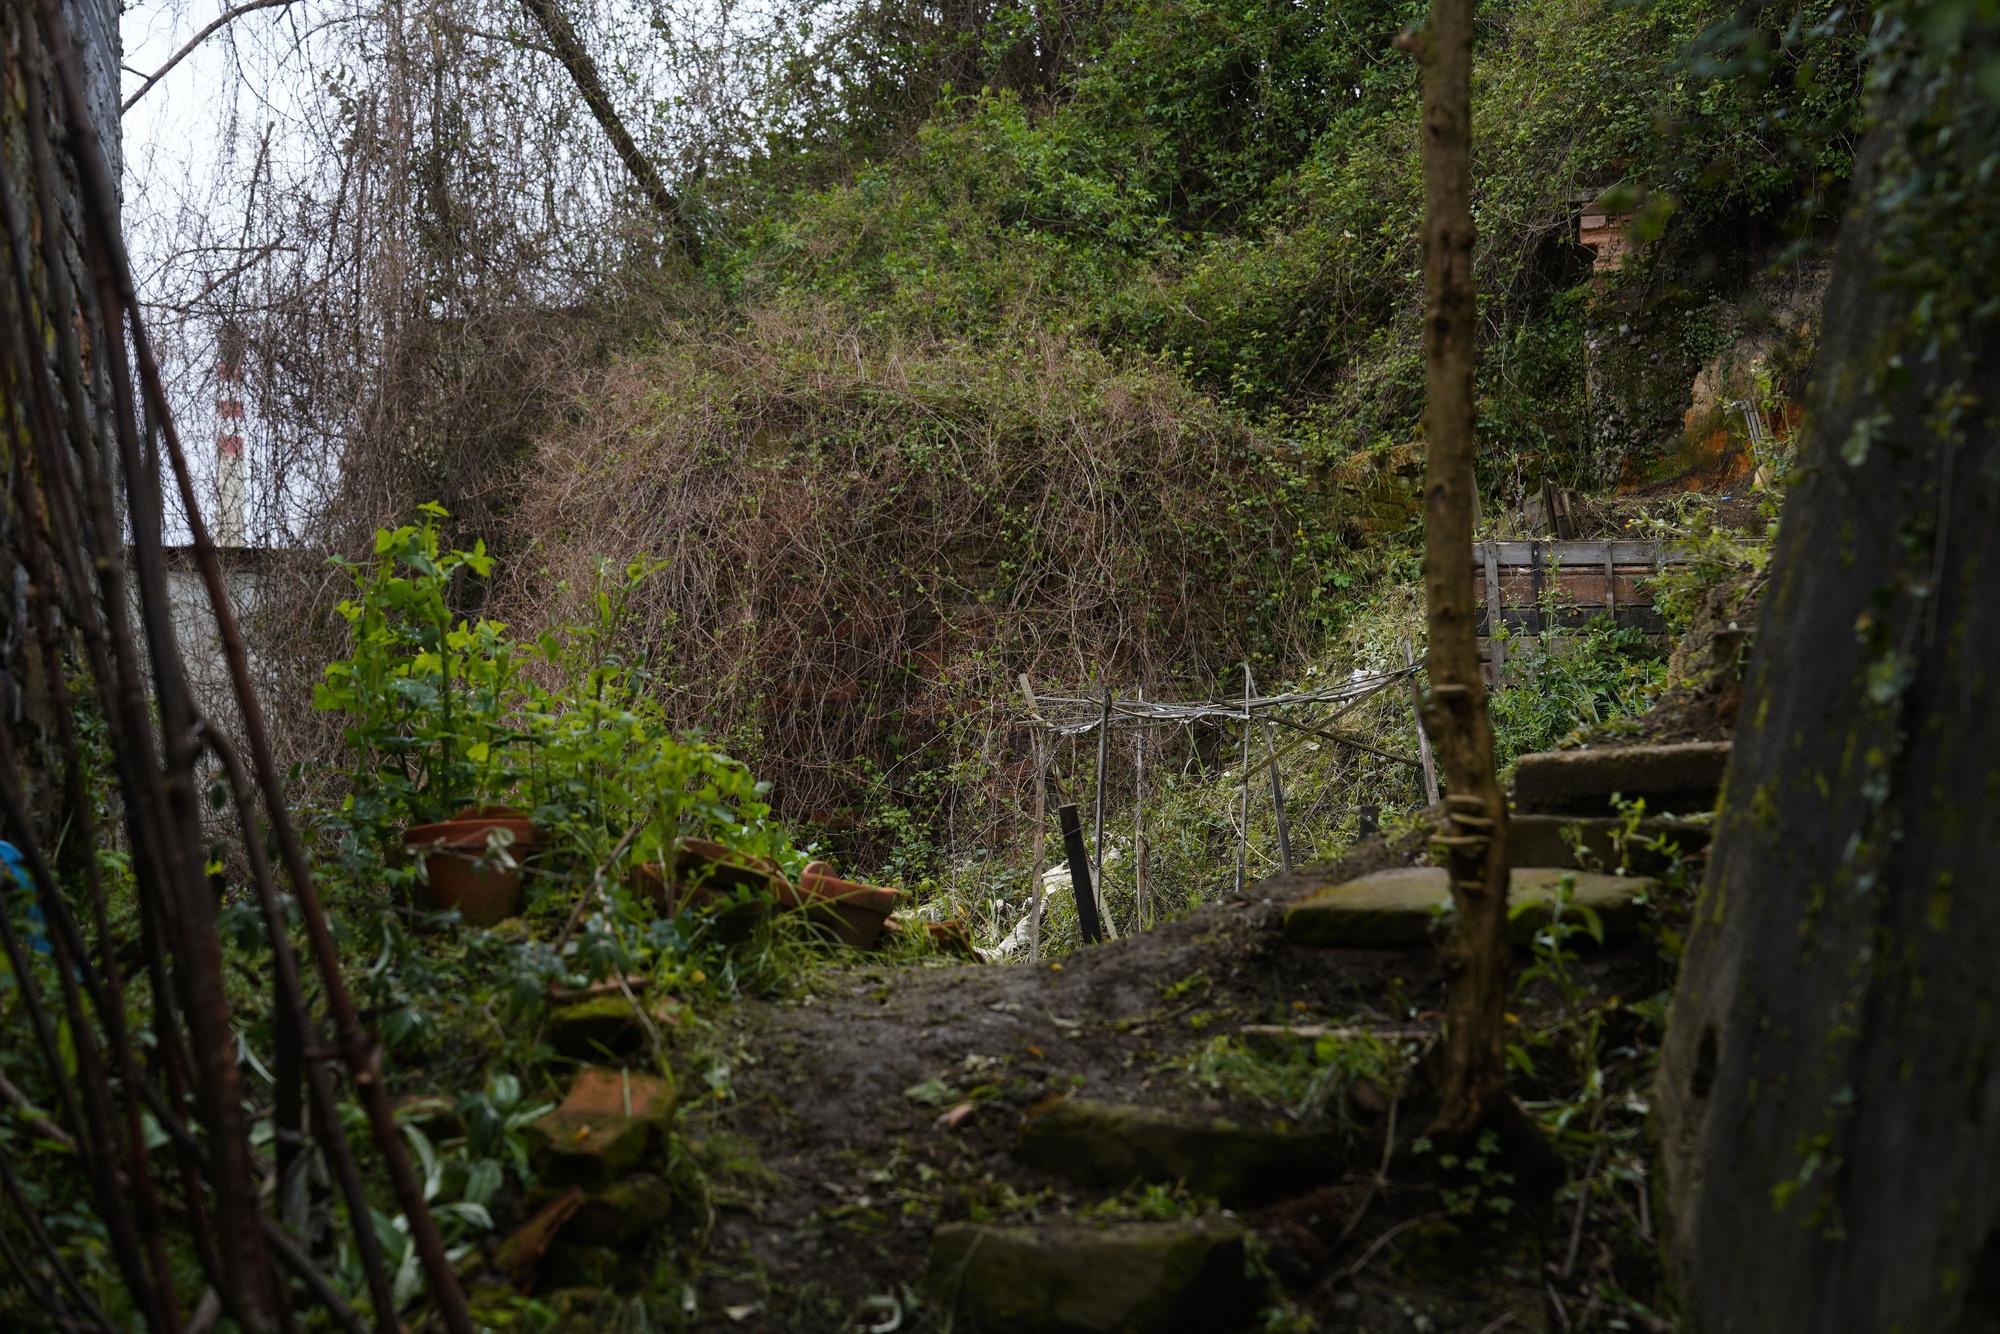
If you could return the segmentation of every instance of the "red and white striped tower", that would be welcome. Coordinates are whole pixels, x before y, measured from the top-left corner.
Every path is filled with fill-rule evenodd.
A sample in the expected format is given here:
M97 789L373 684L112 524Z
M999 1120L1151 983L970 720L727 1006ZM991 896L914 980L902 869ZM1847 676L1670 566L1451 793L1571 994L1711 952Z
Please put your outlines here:
M242 433L245 413L242 397L242 361L246 342L239 326L232 320L224 325L219 342L219 356L216 370L218 427L216 473L217 509L212 526L216 543L225 547L246 545L244 439Z

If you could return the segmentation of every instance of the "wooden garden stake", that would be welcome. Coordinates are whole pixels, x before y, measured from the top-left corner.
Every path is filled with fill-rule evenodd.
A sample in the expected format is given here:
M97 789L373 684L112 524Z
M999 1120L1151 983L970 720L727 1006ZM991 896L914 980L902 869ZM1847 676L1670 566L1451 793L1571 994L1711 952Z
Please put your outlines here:
M1091 874L1088 849L1085 844L1079 813L1075 804L1066 802L1057 809L1068 861L1081 934L1086 943L1096 944L1103 939Z
M1134 827L1133 842L1134 864L1135 920L1139 929L1145 929L1149 923L1146 877L1146 850L1144 816L1145 792L1145 729L1143 725L1135 732ZM1144 693L1142 686L1137 692L1137 700L1143 705Z
M1093 883L1098 887L1096 905L1101 922L1110 938L1116 939L1116 933L1105 905L1102 892L1104 844L1105 793L1113 698L1111 689L1107 686L1104 690L1098 729L1098 742L1096 760L1096 785L1095 789Z
M1412 669L1409 686L1413 710L1417 723L1417 738L1424 793L1427 806L1435 806L1439 800L1439 790L1430 742L1422 718L1422 692ZM1410 642L1406 639L1403 644L1407 666L1414 670L1415 660Z
M1250 735L1252 728L1251 708L1252 690L1250 669L1246 660L1243 665L1244 683L1244 719L1241 746L1241 766L1242 770L1239 829L1239 842L1235 873L1235 892L1240 896L1244 891L1247 860L1247 846L1250 772L1249 765Z
M1293 869L1293 864L1284 794L1274 731L1267 718L1261 724L1267 748L1267 763L1276 819L1282 870L1288 873Z
M1034 806L1032 843L1033 871L1031 881L1030 961L1038 961L1039 945L1045 888L1043 878L1043 851L1045 834L1048 757L1047 741L1038 727L1033 738Z

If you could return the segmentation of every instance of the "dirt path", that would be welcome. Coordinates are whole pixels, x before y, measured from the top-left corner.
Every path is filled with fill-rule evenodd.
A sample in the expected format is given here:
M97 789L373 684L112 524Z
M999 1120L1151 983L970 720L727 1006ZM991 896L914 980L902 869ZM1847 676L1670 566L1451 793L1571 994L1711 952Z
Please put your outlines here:
M821 973L812 994L780 1002L746 1002L724 1018L713 1049L734 1054L729 1097L689 1111L682 1124L711 1189L707 1244L690 1284L693 1327L720 1330L952 1329L924 1277L933 1229L947 1221L1011 1222L1227 1213L1249 1226L1255 1260L1270 1283L1269 1328L1416 1331L1547 1328L1542 1277L1571 1241L1568 1218L1527 1220L1491 1265L1467 1263L1465 1237L1446 1225L1424 1240L1438 1205L1436 1187L1400 1169L1393 1183L1381 1172L1387 1105L1312 1179L1280 1201L1230 1210L1165 1189L1094 1190L1027 1168L1013 1157L1026 1114L1058 1094L1269 1127L1286 1113L1196 1080L1187 1065L1207 1045L1248 1025L1335 1024L1422 1028L1443 995L1433 949L1307 949L1287 943L1280 927L1286 905L1315 886L1414 860L1414 844L1391 848L1374 841L1331 868L1307 868L1211 904L1185 920L1041 965L859 966ZM1584 958L1578 981L1599 997L1649 995L1660 986L1657 948L1645 939ZM1533 1023L1534 996L1519 999Z
M1088 1097L1194 1114L1268 1120L1273 1112L1204 1090L1181 1068L1192 1051L1245 1025L1316 1021L1393 1023L1393 1004L1432 1009L1437 988L1432 951L1304 950L1285 944L1279 926L1286 902L1328 879L1324 870L1279 877L1177 922L1052 963L1003 966L863 967L827 972L812 995L781 1003L747 1003L729 1018L726 1036L746 1054L728 1106L694 1118L687 1131L702 1141L716 1182L714 1230L697 1300L716 1328L845 1329L902 1316L904 1329L941 1328L945 1322L919 1296L927 1246L936 1222L963 1217L1041 1217L1074 1211L1100 1197L1024 1169L1009 1156L1026 1108L1072 1089ZM1397 856L1377 848L1367 860L1389 863Z

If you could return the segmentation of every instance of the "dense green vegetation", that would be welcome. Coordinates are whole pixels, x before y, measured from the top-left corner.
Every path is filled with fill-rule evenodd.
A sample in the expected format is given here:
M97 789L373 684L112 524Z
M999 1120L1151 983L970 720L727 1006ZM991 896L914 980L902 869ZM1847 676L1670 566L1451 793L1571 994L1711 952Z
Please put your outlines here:
M871 75L813 85L757 152L702 184L703 267L675 282L675 316L652 321L604 373L586 375L529 457L526 476L575 479L529 490L496 542L524 573L499 605L530 628L576 617L590 557L670 559L638 622L672 723L705 729L770 779L780 816L892 875L994 881L993 853L1026 867L1012 813L1029 805L1023 738L1003 730L1023 669L1048 690L1114 685L1194 698L1233 688L1245 659L1267 683L1395 665L1401 637L1378 622L1412 572L1421 394L1416 67L1392 42L1422 7L1185 0L1063 7L1060 44L1026 11L1004 11L961 31L891 5L825 37ZM1695 372L1763 318L1751 292L1768 268L1816 250L1843 197L1859 94L1863 18L1826 2L1763 11L1751 23L1724 4L1514 0L1483 11L1474 116L1483 340L1480 485L1489 514L1504 514L1547 482L1596 490L1674 470ZM1608 189L1644 244L1619 274L1596 276L1575 231L1582 203ZM1601 715L1630 666L1595 660L1605 676L1534 707ZM1789 333L1767 357L1768 394L1783 400L1811 352ZM1521 714L1519 749L1569 729ZM1314 831L1349 828L1359 791ZM1189 870L1216 855L1211 834L1190 848Z
M660 874L686 837L707 837L795 882L818 856L909 891L888 957L910 963L957 942L921 929L954 918L983 946L1017 934L1037 866L1063 860L1052 830L1026 826L1040 772L1016 679L1069 696L1144 687L1153 699L1230 696L1247 664L1269 688L1396 671L1421 651L1415 561L1422 392L1416 67L1392 45L1422 6L1257 0L1108 0L938 24L927 6L887 4L846 15L799 50L839 70L793 83L757 146L687 185L705 243L699 263L659 254L580 306L590 333L526 385L479 384L511 429L479 444L510 492L441 461L454 425L414 413L391 523L347 559L318 635L299 633L321 726L294 726L296 801L356 993L391 1062L398 1117L455 1264L507 1268L492 1242L548 1204L529 1129L605 1044L572 1038L580 1013L621 1022L619 1062L675 1080L685 1109L662 1154L661 1215L630 1248L633 1327L689 1318L723 1183L756 1176L701 1113L729 1103L749 1051L721 1035L720 1015L746 997L808 993L845 954L807 910L771 911L777 883L668 912ZM1818 0L1744 13L1717 0L1494 0L1481 15L1476 116L1482 351L1480 488L1492 527L1549 483L1600 495L1674 472L1694 376L1764 320L1753 291L1772 269L1818 253L1846 196L1867 17ZM1274 868L1265 764L1283 770L1298 861L1338 855L1373 821L1421 846L1415 716L1400 685L1339 719L1346 736L1257 741L1244 773L1233 726L1158 734L1143 830L1122 788L1109 796L1107 904L1125 929L1186 915L1228 879L1246 809L1251 879ZM1601 996L1576 965L1595 916L1563 907L1533 942L1511 1057L1529 1108L1565 1159L1573 1217L1639 1208L1609 1234L1591 1301L1650 1328L1656 1273L1644 1243L1644 1088L1689 886L1677 849L1651 849L1668 868L1623 967L1642 997ZM1414 1040L1359 1031L1274 1055L1204 1028L1213 978L1155 978L1160 1002L1120 1030L1166 1029L1147 1079L1371 1142L1353 1108L1412 1088ZM1517 671L1493 702L1502 765L1589 727L1617 730L1677 687L1660 642L1606 624L1511 641ZM533 852L497 825L479 865L526 877L521 915L481 930L426 905L430 866L406 830L498 806L535 826ZM52 1142L19 1187L25 1206L122 1319L102 1217L63 1205L74 1175L43 1114L62 1082L0 1057L19 1084L4 1134ZM254 1055L283 1044L267 975L274 920L240 894L222 895L223 960L258 1145L276 1142L280 1081ZM1657 587L1675 634L1762 560L1756 544L1665 501L1637 507L1699 557ZM1491 1143L1423 1165L1449 1242L1501 1233L1523 1192ZM902 1092L929 1123L1001 1098L997 1058L981 1053ZM1638 251L1616 275L1594 275L1575 220L1591 198L1634 213ZM288 1217L319 1217L315 1257L357 1303L366 1276L300 1175L274 1184ZM368 1214L407 1307L422 1288L411 1228L370 1163ZM1812 355L1811 334L1790 330L1766 355L1759 395L1782 405ZM129 855L88 848L120 928L144 916ZM97 824L117 822L108 724L84 708ZM1194 1214L1213 1203L1164 1191L1081 1206L1118 1218ZM1089 806L1090 746L1065 739L1052 752L1056 796ZM1080 942L1071 900L1053 895L1040 934L1050 978ZM490 1283L494 1327L559 1328L557 1311ZM1072 1208L989 1180L975 1217ZM1353 1011L1369 1022L1419 1017L1399 975ZM243 882L251 848L217 841L209 872ZM201 1283L195 1242L176 1233L170 1257L184 1288ZM1128 868L1143 835L1153 878L1144 915ZM7 974L0 1015L21 1030L23 980ZM32 981L54 995L65 972L38 954ZM1122 737L1108 773L1122 785L1135 759ZM864 1164L871 1189L906 1165ZM1272 1328L1313 1317L1274 1305Z

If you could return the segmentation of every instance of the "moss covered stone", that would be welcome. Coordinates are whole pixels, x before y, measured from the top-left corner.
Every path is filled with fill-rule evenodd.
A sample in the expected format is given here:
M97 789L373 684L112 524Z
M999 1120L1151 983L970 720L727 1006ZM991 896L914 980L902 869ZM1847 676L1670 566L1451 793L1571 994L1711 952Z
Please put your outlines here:
M1014 1153L1024 1164L1088 1185L1119 1187L1138 1182L1182 1183L1194 1194L1231 1202L1280 1198L1331 1176L1339 1167L1338 1140L1329 1132L1298 1129L1287 1123L1248 1124L1225 1118L1185 1117L1146 1107L1067 1097L1049 1103L1030 1113Z
M961 1326L988 1331L1122 1332L1126 1334L1164 1334L1232 1328L1255 1312L1257 1292L1245 1275L1244 1231L1239 1224L1218 1218L1145 1223L1071 1223L1013 1226L947 1223L935 1230L930 1254L929 1281Z
M674 1106L674 1090L670 1079L621 1070L588 1068L579 1072L562 1104L525 1128L537 1174L546 1185L575 1185L599 1192L628 1176L659 1163L664 1153Z
M1287 939L1296 944L1326 947L1402 947L1423 944L1450 898L1447 872L1440 867L1410 867L1385 871L1316 890L1295 903L1286 914L1284 928ZM1508 933L1515 944L1526 944L1545 923L1567 880L1573 903L1591 909L1603 923L1607 939L1624 934L1639 924L1645 899L1656 889L1656 882L1642 877L1615 876L1557 867L1518 867L1510 872L1510 905L1531 905L1511 916Z
M663 1223L671 1209L672 1199L667 1183L655 1174L645 1173L617 1180L602 1189L587 1193L561 1233L565 1241L616 1246L635 1240Z
M627 1056L638 1050L644 1040L644 1028L637 1005L624 995L615 993L595 997L554 1010L548 1021L548 1043L559 1055L576 1060L591 1060Z
M1578 867L1577 843L1596 866L1616 867L1622 859L1616 838L1628 828L1624 819L1610 816L1585 817L1523 814L1509 818L1508 851L1513 867ZM1666 870L1671 860L1668 854L1647 845L1657 840L1671 843L1682 855L1698 853L1707 848L1713 827L1707 822L1671 817L1648 817L1638 821L1621 854L1628 869L1648 874Z

